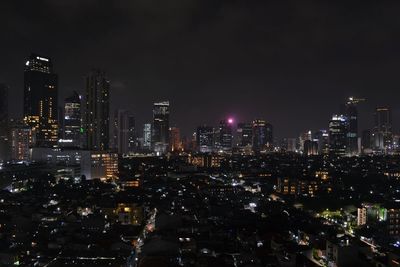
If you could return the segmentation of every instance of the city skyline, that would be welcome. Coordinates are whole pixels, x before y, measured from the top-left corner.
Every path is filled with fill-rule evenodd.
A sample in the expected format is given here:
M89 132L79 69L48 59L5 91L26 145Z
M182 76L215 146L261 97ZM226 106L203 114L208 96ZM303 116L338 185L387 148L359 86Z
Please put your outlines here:
M148 107L158 100L167 99L171 102L171 124L178 126L183 125L182 132L187 135L200 124L218 124L219 120L230 115L241 121L250 121L256 118L264 118L273 124L279 137L293 136L304 130L303 125L315 129L326 127L326 121L337 108L337 104L352 95L369 99L360 108L360 130L372 127L371 119L375 106L385 105L393 107L393 118L399 117L396 62L400 56L396 48L399 41L394 34L399 27L394 10L400 4L385 2L377 7L365 2L359 10L357 4L334 4L307 2L295 5L291 10L286 3L261 3L194 1L176 1L176 10L169 6L163 8L155 7L156 2L148 3L132 2L97 5L92 9L85 3L59 1L58 3L29 3L19 8L13 3L2 3L4 10L9 10L3 18L11 22L21 18L13 29L8 27L13 23L3 23L4 32L10 39L4 46L5 53L0 71L0 81L11 87L11 116L20 116L22 90L21 69L29 53L36 52L52 58L55 71L59 76L60 102L74 90L83 93L83 77L93 66L105 69L111 81L111 87L114 92L111 111L118 107L132 110L141 124L151 120L151 112ZM160 19L152 22L140 17L133 19L135 10L148 12ZM100 21L105 15L120 18L108 24ZM101 22L105 30L94 30L89 26ZM43 13L55 14L51 20L38 16ZM172 28L164 26L162 21L170 19ZM198 115L198 110L202 111L201 119L194 120ZM72 19L65 20L64 10ZM399 128L398 122L394 120L395 131ZM345 10L353 10L350 17ZM85 41L76 43L78 39Z

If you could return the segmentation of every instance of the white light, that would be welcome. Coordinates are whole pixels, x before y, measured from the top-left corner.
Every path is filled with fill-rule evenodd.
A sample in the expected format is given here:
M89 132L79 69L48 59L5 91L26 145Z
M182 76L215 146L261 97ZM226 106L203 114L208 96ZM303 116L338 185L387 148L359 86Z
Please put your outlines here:
M28 60L26 63L26 66L28 66L30 62Z
M49 60L49 59L41 57L37 57L37 59L48 62Z

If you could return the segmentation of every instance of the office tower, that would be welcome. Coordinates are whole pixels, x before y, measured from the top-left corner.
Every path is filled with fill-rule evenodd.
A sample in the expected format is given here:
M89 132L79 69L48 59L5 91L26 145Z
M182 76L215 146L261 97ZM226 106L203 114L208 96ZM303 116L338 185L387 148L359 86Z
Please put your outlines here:
M219 130L219 149L226 152L231 151L233 143L233 119L229 119L227 120L222 120L220 121Z
M107 78L104 71L98 70L93 70L85 77L85 105L84 128L84 135L86 136L85 140L87 149L92 150L99 150L103 151L109 149L109 142L110 136L109 131L110 113L109 115L110 97L110 82Z
M361 139L362 152L367 154L371 152L372 152L372 143L373 145L372 138L372 134L371 130L364 130L362 133L362 141Z
M113 138L114 147L118 152L120 154L127 154L131 152L134 152L136 144L135 135L135 119L133 115L128 111L120 109L115 111L114 117L113 132L114 133Z
M10 157L10 148L11 150L10 137L9 121L8 112L8 93L9 89L6 85L2 84L0 84L0 161L4 161L9 159Z
M183 151L182 150L182 144L180 134L180 129L176 127L171 127L169 131L169 136L170 140L169 141L169 145L170 151L175 152Z
M144 124L143 131L143 143L142 145L143 149L148 150L152 149L151 148L152 134L152 124L150 123L146 123L148 124Z
M266 123L266 143L267 149L273 149L273 142L274 144L273 136L274 138L273 133L273 128L272 124L268 123Z
M317 141L307 140L304 143L304 154L308 156L318 155L318 143Z
M344 106L342 112L346 117L348 121L347 138L348 142L347 147L348 152L347 150L348 155L352 156L357 155L359 151L358 144L358 112L357 105L361 102L366 100L364 99L358 99L353 97L349 97L348 100Z
M285 146L286 146L285 148L287 152L296 152L297 150L297 143L298 139L296 138L288 138L286 139L285 140Z
M25 123L30 127L35 135L35 139L36 146L45 147L51 147L57 144L58 138L58 106L57 102L58 94L58 77L53 71L51 59L34 54L32 54L26 62L24 74L24 103L23 114Z
M197 128L196 135L196 145L199 152L204 153L210 153L213 151L214 145L214 131L213 127L207 126L201 126Z
M64 117L63 130L64 128L63 141L60 143L65 143L64 145L75 147L81 147L82 135L82 129L81 106L81 97L75 90L71 96L66 98L64 101Z
M265 121L263 120L254 120L253 123L253 150L256 151L262 151L266 149L267 141L267 125Z
M379 107L375 109L374 118L375 122L373 130L373 139L374 149L382 151L391 149L392 143L392 118L391 109L387 107Z
M152 138L152 145L154 152L161 154L166 153L169 142L169 122L170 106L169 101L165 101L161 102L154 103L153 108L153 125L152 129L153 133Z
M312 140L312 131L310 130L311 131L304 132L300 134L299 139L299 150L303 152L304 152L304 142L308 140Z
M341 115L333 115L331 120L329 124L329 151L331 156L332 156L338 157L345 156L347 151L347 128L348 130L347 120L345 116Z
M28 126L20 122L16 122L12 127L11 125L11 158L14 160L21 160L25 161L29 160L29 150L32 143L32 129Z
M329 154L329 132L326 130L318 130L320 131L316 131L313 133L312 140L317 142L318 146L318 154L322 155L326 155Z
M238 123L237 128L237 135L238 139L237 143L239 147L243 147L252 146L253 140L253 127L252 123Z

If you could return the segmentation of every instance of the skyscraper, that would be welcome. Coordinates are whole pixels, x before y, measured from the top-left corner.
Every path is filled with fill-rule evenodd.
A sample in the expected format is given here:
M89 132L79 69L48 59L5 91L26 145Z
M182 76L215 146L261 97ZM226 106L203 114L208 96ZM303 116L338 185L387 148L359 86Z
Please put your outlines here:
M114 144L119 154L126 154L134 151L136 139L135 141L135 119L133 115L128 111L119 109L115 111L114 118Z
M144 150L149 150L151 149L152 133L152 124L150 123L145 123L143 129L143 143L142 145Z
M201 126L197 128L196 137L196 145L199 152L204 153L209 153L213 151L214 143L214 128L209 126Z
M391 109L387 107L379 107L375 109L374 118L375 122L373 132L373 139L374 149L379 150L386 150L391 149L393 139L392 126L392 116Z
M264 120L254 120L253 123L253 150L258 152L264 150L267 142L266 123Z
M318 155L318 142L313 140L306 140L304 143L304 154L308 156Z
M253 127L252 123L238 123L236 133L237 131L238 145L240 147L252 146L253 140Z
M166 153L169 142L169 119L170 109L169 111L170 106L169 101L160 102L154 103L153 108L153 123L152 132L153 130L152 138L152 142L153 150L158 153Z
M10 143L9 121L8 112L8 92L9 88L5 85L4 84L0 84L0 161L3 161L9 159L10 155L11 144Z
M93 70L86 76L85 83L86 81L85 87L86 91L85 98L85 106L84 133L86 137L86 147L90 150L100 150L104 151L109 149L109 141L110 137L109 132L109 126L110 116L109 112L110 86L110 82L107 78L104 71L98 70Z
M224 151L231 151L233 143L233 119L228 119L226 120L222 120L220 121L219 130L219 148Z
M329 151L331 156L338 157L345 156L347 151L347 131L348 127L346 117L342 115L333 115L331 120L329 124Z
M344 106L344 110L342 112L347 118L348 123L347 128L348 126L347 133L347 153L352 156L357 155L359 151L358 144L358 136L359 138L358 129L358 113L357 104L360 102L365 101L365 99L358 99L353 97L349 97L348 100Z
M312 139L317 142L318 146L318 154L323 155L328 155L329 153L329 132L326 130L324 130L314 131Z
M169 131L170 132L169 135L170 140L169 141L169 145L170 151L174 152L178 152L182 150L182 144L180 134L180 129L176 127L171 127Z
M81 97L75 90L72 95L64 100L64 131L63 140L71 146L76 147L80 147L82 139L82 129L81 106Z
M30 146L32 142L32 130L30 127L19 122L16 122L11 128L11 158L14 160L29 160L29 152Z
M31 128L35 135L36 139L36 146L47 147L51 147L57 144L58 136L58 125L57 121L58 117L57 103L58 93L58 76L53 71L52 61L48 58L34 54L31 54L26 63L24 74L24 105L23 114L25 123Z

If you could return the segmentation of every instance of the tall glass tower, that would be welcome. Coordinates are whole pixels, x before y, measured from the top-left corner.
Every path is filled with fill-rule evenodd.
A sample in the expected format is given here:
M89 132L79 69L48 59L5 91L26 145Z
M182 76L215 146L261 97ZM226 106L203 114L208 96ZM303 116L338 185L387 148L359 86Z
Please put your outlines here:
M57 107L58 89L58 77L53 71L52 63L50 59L36 54L31 54L25 65L24 78L24 106L23 113L25 124L29 126L33 132L36 146L43 147L51 147L57 144L58 138L58 111Z

